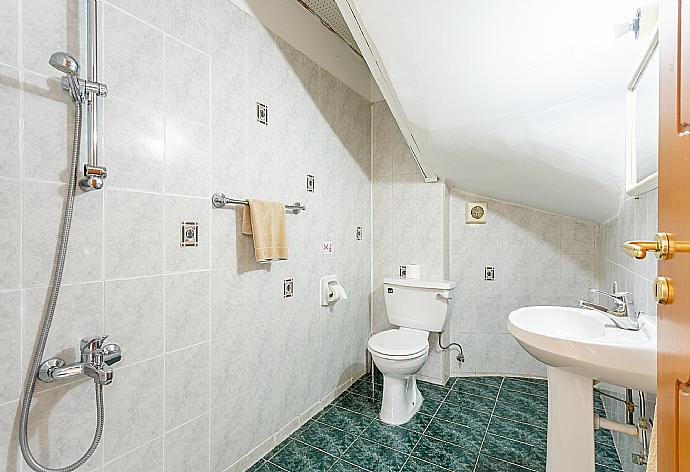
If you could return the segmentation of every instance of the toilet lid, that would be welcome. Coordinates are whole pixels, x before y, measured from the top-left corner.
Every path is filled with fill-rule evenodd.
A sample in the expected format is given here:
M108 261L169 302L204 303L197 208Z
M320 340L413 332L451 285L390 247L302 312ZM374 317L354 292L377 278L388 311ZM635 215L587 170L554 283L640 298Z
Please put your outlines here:
M428 333L414 330L398 329L391 329L373 335L368 341L368 345L371 350L390 356L407 356L419 353L428 349Z

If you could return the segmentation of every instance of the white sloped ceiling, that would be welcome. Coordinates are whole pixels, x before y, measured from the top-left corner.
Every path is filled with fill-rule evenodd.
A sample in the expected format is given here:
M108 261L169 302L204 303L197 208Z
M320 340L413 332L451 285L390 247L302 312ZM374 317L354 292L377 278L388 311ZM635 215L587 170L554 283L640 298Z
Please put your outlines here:
M581 1L537 0L337 0L348 22L363 33L354 35L358 43L370 65L381 71L387 83L378 83L389 102L397 100L397 121L403 121L418 149L419 161L453 186L471 192L601 222L615 214L624 193L625 115L625 85L648 42L629 35L614 39L614 24L630 21L640 3L627 0L585 0Z

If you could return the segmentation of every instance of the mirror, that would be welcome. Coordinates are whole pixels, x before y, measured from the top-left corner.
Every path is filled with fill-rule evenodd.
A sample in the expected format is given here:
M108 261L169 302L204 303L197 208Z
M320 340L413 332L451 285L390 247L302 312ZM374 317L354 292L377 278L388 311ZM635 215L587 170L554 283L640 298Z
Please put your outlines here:
M634 197L659 186L657 173L658 163L659 95L659 76L658 31L654 35L642 59L636 68L627 86L626 115L626 193Z

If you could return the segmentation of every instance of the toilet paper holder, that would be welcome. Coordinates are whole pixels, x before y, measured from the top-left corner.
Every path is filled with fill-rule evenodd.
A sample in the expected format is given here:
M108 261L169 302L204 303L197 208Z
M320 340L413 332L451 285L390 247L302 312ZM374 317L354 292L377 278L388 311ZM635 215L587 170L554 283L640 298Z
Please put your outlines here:
M320 283L320 294L321 306L330 306L339 300L343 300L347 299L347 295L344 289L340 283L336 275L329 275L321 278Z

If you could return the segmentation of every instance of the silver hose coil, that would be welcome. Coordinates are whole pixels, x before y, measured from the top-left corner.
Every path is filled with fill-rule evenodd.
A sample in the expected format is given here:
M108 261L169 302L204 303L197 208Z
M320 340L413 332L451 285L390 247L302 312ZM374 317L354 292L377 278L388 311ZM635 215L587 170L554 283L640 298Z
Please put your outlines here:
M67 197L65 202L57 258L53 274L53 282L49 302L40 330L40 336L34 349L26 383L23 391L19 430L19 441L22 454L27 464L36 472L71 472L82 466L93 454L99 443L103 433L104 415L102 385L95 383L95 387L97 411L97 425L92 443L82 457L72 464L62 468L49 468L42 465L36 460L31 451L28 438L28 427L30 410L38 373L43 357L59 294L67 251L73 211L80 153L82 121L82 103L75 99L75 123L73 141L72 157L67 190Z

